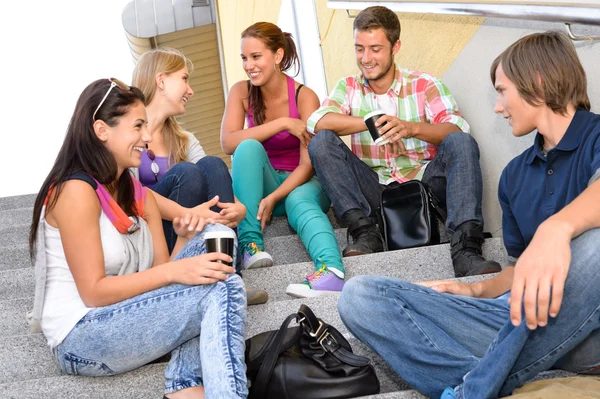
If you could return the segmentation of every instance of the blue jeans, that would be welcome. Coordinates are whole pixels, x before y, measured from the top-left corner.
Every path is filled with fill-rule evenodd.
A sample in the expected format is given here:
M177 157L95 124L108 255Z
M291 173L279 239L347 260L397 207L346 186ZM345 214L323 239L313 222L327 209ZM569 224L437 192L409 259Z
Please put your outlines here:
M434 193L448 210L446 226L451 235L461 223L473 221L483 226L482 204L482 176L479 160L479 149L477 143L468 133L456 132L447 136L439 146L435 158L426 166L422 181L430 186ZM311 160L323 188L331 200L338 216L342 217L349 209L360 209L367 215L374 215L380 203L381 193L386 187L379 184L378 174L355 155L334 131L321 130L311 141L308 148Z
M279 216L287 215L290 225L298 234L304 244L307 251L318 269L323 263L344 272L344 267L333 228L325 212L329 209L330 203L318 179L314 177L305 183L293 189L286 197L275 204L272 216ZM256 218L260 201L279 187L291 173L275 170L271 164L262 143L252 139L247 139L239 144L233 156L232 169L234 191L236 196L247 208L247 216L239 225L239 240L241 249L251 242L255 243L264 250L264 242L260 222Z
M221 158L213 156L205 156L194 164L189 162L181 162L172 166L167 172L155 185L153 190L162 196L170 199L184 207L191 208L201 204L219 194L221 202L234 202L232 182L228 167ZM176 242L177 236L173 229L171 221L163 220L163 229L170 254ZM211 209L218 213L221 209L215 206Z
M165 393L171 393L185 388L204 385L207 398L245 398L247 394L244 354L245 347L246 297L241 277L231 274L227 280L209 285L190 286L178 284L169 285L137 296L109 306L92 309L73 329L65 340L53 350L59 366L64 373L75 375L94 376L109 376L133 370L171 352L171 359L165 371ZM188 242L175 259L186 258L206 253L203 236L206 231L229 229L221 225L210 225Z
M547 326L530 331L523 322L518 328L511 325L509 314L508 293L494 299L482 299L438 293L425 287L386 277L359 276L351 279L346 283L337 307L343 321L354 335L373 349L407 382L417 390L433 398L438 398L446 387L456 387L457 398L482 399L510 395L514 390L539 373L554 367L581 373L600 373L600 367L600 275L598 271L600 267L600 229L592 229L571 242L572 260L560 312L556 318L550 318Z

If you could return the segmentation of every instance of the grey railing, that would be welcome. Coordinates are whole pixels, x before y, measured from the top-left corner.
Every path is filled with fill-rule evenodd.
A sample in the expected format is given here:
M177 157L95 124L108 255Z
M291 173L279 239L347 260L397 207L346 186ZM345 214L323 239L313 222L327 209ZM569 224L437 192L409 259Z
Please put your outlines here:
M407 12L425 14L440 14L530 20L564 23L570 38L574 40L600 40L600 37L584 37L573 34L571 24L600 25L600 6L588 4L546 3L525 3L521 4L507 1L481 2L474 3L470 2L442 2L383 0L374 1L354 0L328 0L327 4L330 9L345 9L350 17L354 17L348 10L360 10L373 5L383 5L397 12Z

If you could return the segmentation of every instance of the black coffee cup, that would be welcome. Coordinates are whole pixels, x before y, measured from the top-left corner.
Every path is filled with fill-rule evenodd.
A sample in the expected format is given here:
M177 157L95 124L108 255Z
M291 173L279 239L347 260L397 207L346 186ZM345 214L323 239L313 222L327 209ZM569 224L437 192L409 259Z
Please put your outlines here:
M229 255L233 259L234 252L235 234L233 231L213 231L205 233L204 237L207 253L218 252L223 253ZM217 262L226 264L232 267L232 262L225 262L217 259Z
M385 123L378 128L375 125L376 122L380 117L385 115L384 111L378 110L369 113L363 117L365 123L369 131L374 142L378 146L384 145L389 142L389 138L387 139L383 139L380 134L379 129L387 123Z

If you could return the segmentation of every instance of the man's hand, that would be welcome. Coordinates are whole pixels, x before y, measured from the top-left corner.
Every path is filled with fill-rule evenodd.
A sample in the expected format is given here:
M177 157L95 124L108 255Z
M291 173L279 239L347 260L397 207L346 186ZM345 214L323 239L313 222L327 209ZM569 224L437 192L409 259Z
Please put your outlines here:
M555 318L559 313L563 296L564 286L571 262L571 255L570 244L572 237L572 232L566 223L549 219L542 223L538 228L527 248L519 258L515 267L514 278L512 286L510 302L511 307L510 312L512 324L516 326L521 325L521 309L523 303L527 327L532 330L538 326L543 327L547 325L548 315Z
M380 135L385 139L390 137L390 142L386 145L391 156L395 158L401 155L408 155L402 139L405 138L409 138L413 136L412 123L400 120L399 118L389 115L384 115L377 120L376 125L380 132Z
M424 281L415 283L423 286L428 287L438 292L443 293L447 293L455 295L467 296L472 297L480 297L480 292L479 285L449 280L437 280L435 281Z
M270 220L275 204L275 202L270 195L261 200L257 214L257 218L261 223L261 229L263 232L266 225Z

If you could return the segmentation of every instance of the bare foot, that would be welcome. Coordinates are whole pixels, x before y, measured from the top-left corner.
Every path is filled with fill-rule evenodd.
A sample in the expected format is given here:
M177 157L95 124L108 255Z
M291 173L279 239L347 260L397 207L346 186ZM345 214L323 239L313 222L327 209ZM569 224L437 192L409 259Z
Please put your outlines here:
M165 395L168 399L205 399L204 386L195 386L187 388Z

